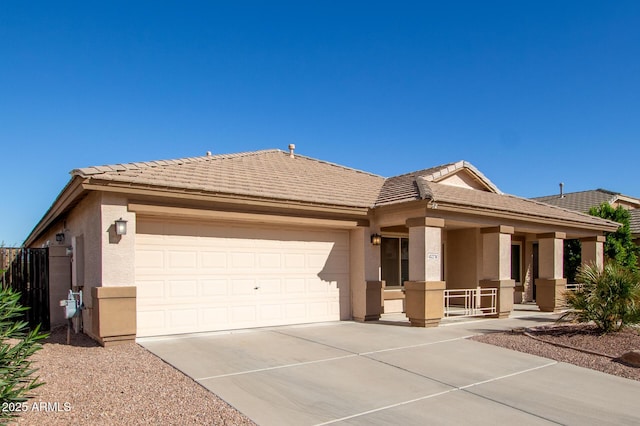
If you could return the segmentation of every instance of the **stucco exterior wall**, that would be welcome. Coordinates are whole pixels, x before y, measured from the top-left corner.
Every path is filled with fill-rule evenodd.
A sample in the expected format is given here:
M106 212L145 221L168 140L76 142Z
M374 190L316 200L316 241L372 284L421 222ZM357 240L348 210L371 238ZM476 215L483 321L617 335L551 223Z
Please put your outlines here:
M64 220L60 221L34 242L33 247L40 247L44 246L57 247L74 248L73 257L70 258L71 265L64 263L61 259L57 259L54 268L50 270L50 297L57 297L68 292L72 282L82 285L85 307L83 314L83 329L90 330L91 324L91 314L92 304L90 295L92 286L100 285L102 269L101 256L101 238L99 226L101 195L97 193L90 193L68 214ZM52 323L54 327L63 318L55 312L63 309L58 306L57 300L52 300L50 304ZM81 248L73 247L74 243L80 236L82 240L82 254L75 251ZM65 233L64 243L57 243L54 236L58 233ZM81 267L77 263L80 258L84 261ZM78 276L79 272L83 276Z
M478 270L481 265L481 245L479 229L471 228L467 229L453 230L446 232L446 255L445 259L446 269L445 276L448 289L473 288L477 287L480 279Z
M349 243L350 247L350 266L349 270L350 274L351 306L351 318L365 318L366 314L366 301L365 252L366 232L368 232L368 228L357 228L350 231L350 239Z
M475 179L467 172L462 171L457 173L442 180L438 181L438 183L453 186L470 189L485 190L487 189L479 182Z
M101 286L107 287L112 286L135 286L135 252L136 230L136 214L127 210L128 199L114 194L104 193L101 200L100 221L101 245L103 266L99 282ZM118 236L115 232L115 221L121 218L127 221L127 235Z
M524 251L522 261L523 262L522 269L522 283L523 289L522 302L529 302L533 301L534 270L533 259L533 244L536 239L535 235L531 234L527 234L523 246Z

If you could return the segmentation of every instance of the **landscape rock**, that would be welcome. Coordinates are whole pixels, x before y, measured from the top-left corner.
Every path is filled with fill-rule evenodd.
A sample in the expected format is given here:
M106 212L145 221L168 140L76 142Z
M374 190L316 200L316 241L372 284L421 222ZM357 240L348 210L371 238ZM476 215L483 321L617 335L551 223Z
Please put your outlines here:
M617 359L618 361L630 366L638 368L640 368L640 350L636 350L625 353Z

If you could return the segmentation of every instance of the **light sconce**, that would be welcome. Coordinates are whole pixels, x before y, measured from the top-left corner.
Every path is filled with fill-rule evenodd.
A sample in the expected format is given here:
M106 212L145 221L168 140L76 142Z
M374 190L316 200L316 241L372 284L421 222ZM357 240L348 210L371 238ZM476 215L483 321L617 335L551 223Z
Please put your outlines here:
M127 231L127 221L120 218L120 219L115 221L115 231L116 235L126 235Z
M381 238L382 238L380 234L371 234L371 244L375 246L379 246L381 243Z
M56 242L61 243L63 243L65 239L65 234L63 233L57 233L55 236Z

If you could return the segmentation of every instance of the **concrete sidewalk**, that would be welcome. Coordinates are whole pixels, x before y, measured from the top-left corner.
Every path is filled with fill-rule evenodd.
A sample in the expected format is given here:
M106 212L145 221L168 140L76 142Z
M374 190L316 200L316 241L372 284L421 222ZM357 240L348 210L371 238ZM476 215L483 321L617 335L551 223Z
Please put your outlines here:
M146 348L196 380L261 425L378 424L422 425L427 424L581 424L640 424L640 418L640 383L546 359L468 340L470 336L497 330L531 326L551 321L555 318L544 313L527 317L454 323L440 328L426 329L375 323L342 322L248 330L199 336L149 339L139 342Z

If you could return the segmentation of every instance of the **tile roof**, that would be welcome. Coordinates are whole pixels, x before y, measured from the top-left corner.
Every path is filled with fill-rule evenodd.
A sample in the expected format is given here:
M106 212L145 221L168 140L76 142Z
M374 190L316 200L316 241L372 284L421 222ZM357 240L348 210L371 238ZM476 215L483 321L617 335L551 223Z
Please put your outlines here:
M633 210L629 210L630 214L630 229L632 233L632 234L640 236L640 209L631 209Z
M435 182L461 169L467 169L486 185L489 189L498 194L502 193L494 184L472 165L465 161L459 161L454 163L450 163L397 176L386 179L384 185L376 202L376 205L382 205L417 200L425 198L424 187L417 184L418 180L423 179L429 182Z
M627 197L618 192L602 189L568 193L562 197L558 194L549 196L537 197L531 199L567 209L588 213L591 207L600 205L604 202L611 203L615 202L620 197L633 200L633 197ZM640 209L630 209L631 216L630 227L632 233L640 235Z
M280 150L264 150L260 151L223 155L207 155L209 156L83 168L72 171L72 175L108 183L128 184L134 186L151 186L179 190L199 191L207 193L230 194L291 201L298 201L340 206L361 207L372 207L385 181L383 177L296 154L294 158Z
M444 165L430 168L393 177L386 179L375 204L379 206L387 204L393 204L403 202L423 199L420 189L417 183L417 178L421 176L431 175L440 169L446 168L454 163Z
M587 213L591 207L600 205L604 202L612 203L620 193L615 192L602 189L595 189L597 190L580 191L582 192L565 193L563 197L558 194L532 198L534 200L539 201L556 206Z
M423 180L418 183L427 186L426 192L430 193L431 200L436 203L445 203L451 205L467 206L490 210L520 214L524 214L541 219L558 219L596 225L602 225L604 220L568 209L557 207L533 200L506 194L498 194L485 191L481 191L429 182ZM605 221L614 226L615 222Z
M94 183L163 188L171 190L236 195L297 202L306 202L326 205L365 208L418 200L430 200L455 206L470 207L499 212L508 212L531 217L561 219L592 225L604 225L602 220L567 209L549 205L536 201L503 194L485 177L470 164L463 161L443 165L385 179L380 176L296 154L294 158L280 150L265 150L252 152L186 158L91 167L73 170L72 175L87 179ZM487 185L487 191L476 190L436 183L440 179L465 167Z

